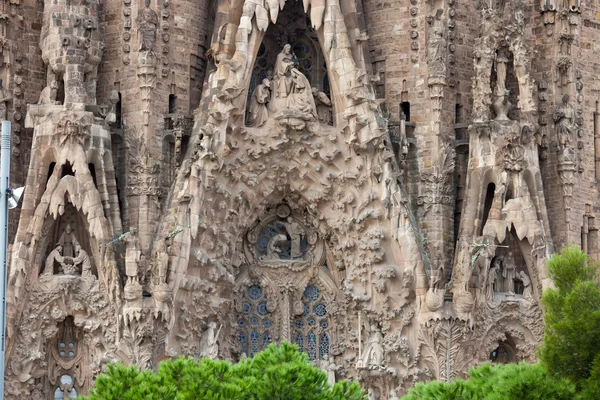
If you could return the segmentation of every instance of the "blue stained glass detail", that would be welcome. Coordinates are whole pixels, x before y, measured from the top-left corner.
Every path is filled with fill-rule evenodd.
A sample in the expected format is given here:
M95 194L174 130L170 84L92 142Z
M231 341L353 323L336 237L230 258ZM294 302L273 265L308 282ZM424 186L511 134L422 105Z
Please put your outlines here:
M271 328L273 324L272 321L268 320L265 320L263 323L263 327L266 328Z
M250 335L250 357L254 356L259 350L259 335L257 331L253 330Z
M251 312L252 308L251 304L247 302L244 302L243 305L243 312L246 316L247 315Z
M326 329L328 326L328 321L325 319L320 322L320 324L321 328Z
M248 295L249 299L254 300L256 300L262 297L262 289L260 286L256 285L253 285L248 288Z
M310 309L308 305L306 304L304 304L304 310L303 317L307 317L310 313Z
M267 309L267 302L263 300L257 306L257 310L258 314L265 316L268 312Z
M309 358L309 360L313 361L316 360L317 356L317 345L316 336L315 334L312 330L307 336L307 351Z
M297 335L295 341L299 348L299 351L302 352L304 351L304 338L302 334L300 333L298 334Z
M240 354L245 353L247 353L246 344L247 342L246 335L242 333L240 335L239 333L238 339L240 343Z
M258 318L254 316L250 318L250 323L253 327L257 327L258 325Z
M240 328L244 328L246 324L244 320L240 320L238 321L238 325Z
M304 292L304 297L310 301L316 301L319 297L320 293L318 288L317 287L313 285L308 285L310 286L307 286Z
M257 247L261 250L266 250L269 240L269 238L264 236L262 236L258 238L257 243Z
M323 333L320 337L319 350L319 359L323 359L324 355L330 354L329 353L329 339L327 334Z
M323 304L319 304L315 306L314 310L316 315L320 317L326 315L326 306Z
M301 329L304 325L304 322L300 319L296 319L295 324L295 325L297 329Z
M316 320L314 318L310 318L308 321L309 325L314 326L316 324Z
M263 339L263 348L266 348L271 341L270 336L268 331L267 330L264 334Z

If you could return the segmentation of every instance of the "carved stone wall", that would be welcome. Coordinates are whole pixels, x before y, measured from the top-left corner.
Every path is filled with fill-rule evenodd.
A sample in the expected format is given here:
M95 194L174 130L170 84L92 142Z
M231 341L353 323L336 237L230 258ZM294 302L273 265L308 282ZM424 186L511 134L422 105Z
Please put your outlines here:
M597 208L598 82L594 78L599 5L567 2L425 0L238 1L131 0L34 2L25 0L1 3L0 111L13 121L15 183L25 182L21 213L12 215L6 398L66 396L87 393L96 375L112 360L154 369L162 359L184 355L235 360L255 354L270 343L289 339L333 380L344 378L358 379L373 399L395 399L419 381L462 377L471 365L483 362L533 361L544 328L539 299L548 282L545 263L555 250L573 241L594 257L600 254L595 216Z

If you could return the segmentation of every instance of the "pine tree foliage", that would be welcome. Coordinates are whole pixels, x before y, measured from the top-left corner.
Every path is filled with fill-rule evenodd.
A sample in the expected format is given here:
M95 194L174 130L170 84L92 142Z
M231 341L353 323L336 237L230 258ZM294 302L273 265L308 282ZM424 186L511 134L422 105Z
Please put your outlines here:
M583 392L596 392L595 396L590 398L600 398L600 338L600 291L598 265L590 260L578 247L572 246L563 250L560 254L554 255L548 264L549 275L555 284L555 288L547 289L542 296L542 302L545 313L545 330L543 343L539 350L539 356L550 373L557 377L569 377Z
M548 374L543 365L521 363L517 364L493 365L485 364L470 370L468 380L457 380L447 383L436 381L418 384L412 391L402 398L402 400L534 400L542 399L573 400L575 393L575 386L566 379L557 379Z
M271 344L267 349L251 358L244 359L236 364L207 358L197 361L190 358L182 358L161 363L156 373L147 370L141 371L134 367L126 367L121 364L110 365L105 373L98 376L88 400L205 400L227 400L231 399L242 400L362 400L366 397L357 382L339 381L332 387L328 384L326 374L309 363L307 355L299 352L297 346L286 343L279 345Z

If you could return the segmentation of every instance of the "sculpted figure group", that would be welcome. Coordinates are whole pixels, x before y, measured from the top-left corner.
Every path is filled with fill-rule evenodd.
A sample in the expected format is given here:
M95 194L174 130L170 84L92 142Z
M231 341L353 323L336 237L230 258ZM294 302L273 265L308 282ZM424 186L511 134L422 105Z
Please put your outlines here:
M523 271L517 271L517 267L512 252L508 252L505 256L500 255L495 257L487 274L487 279L485 285L485 298L490 301L495 301L495 294L503 292L512 295L517 294L515 282L519 281L522 283L523 289L522 293L523 297L529 299L533 297L531 285L531 281L527 274Z
M79 242L75 237L70 224L67 224L55 248L51 251L46 259L41 277L53 276L55 271L60 275L79 275L80 271L83 278L90 278L94 277L90 260L88 254L82 247ZM57 262L58 264L57 268L54 267Z
M296 61L289 44L286 44L283 49L278 55L274 67L272 79L263 79L261 83L256 86L250 98L246 120L246 125L250 127L260 127L264 125L270 115L279 115L283 113L292 113L297 117L307 120L316 119L327 124L332 124L331 101L325 93L311 87L310 83L306 76L296 68Z

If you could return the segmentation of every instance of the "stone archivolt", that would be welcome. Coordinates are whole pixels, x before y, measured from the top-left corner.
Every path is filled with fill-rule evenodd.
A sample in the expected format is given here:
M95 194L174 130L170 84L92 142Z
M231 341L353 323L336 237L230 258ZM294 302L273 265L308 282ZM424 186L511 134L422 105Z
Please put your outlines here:
M497 9L483 5L473 61L473 119L467 130L469 146L465 193L453 264L446 265L449 237L430 241L421 234L425 223L437 224L457 199L453 184L458 161L451 135L440 130L450 87L456 87L455 2L429 2L430 33L423 50L430 104L438 134L417 177L410 177L414 139L407 134L408 121L400 122L400 135L391 135L372 86L365 59L366 33L359 28L357 4L338 0L266 1L217 1L214 36L207 54L213 63L194 122L169 101L169 116L158 122L159 98L167 83L157 76L158 65L168 66L167 48L170 11L165 0L160 20L150 1L137 8L137 45L126 49L137 55L137 65L126 66L125 75L133 77L140 106L129 123L123 117L119 85L105 91L109 102L97 106L95 83L102 47L97 4L45 6L41 54L48 71L39 104L29 104L25 127L33 129L32 154L19 226L12 249L9 297L9 333L6 398L20 398L30 392L67 396L86 392L106 363L116 360L150 369L164 358L184 355L235 360L255 354L272 341L293 341L328 373L328 380L356 378L369 390L369 398L393 399L421 380L458 378L475 362L533 360L543 330L539 296L548 284L544 265L553 250L541 176L539 148L545 137L540 131L521 1L499 2ZM578 159L570 157L579 127L577 110L567 100L552 113L559 149L559 170L566 205L573 196L571 173ZM131 39L131 2L126 2L127 40ZM417 27L417 1L411 1L411 14ZM117 185L118 168L126 170L124 183ZM551 1L539 5L544 13L553 12ZM418 33L410 37L418 53ZM420 55L413 53L410 62L417 66ZM536 98L547 100L544 87ZM162 148L163 159L153 156Z

